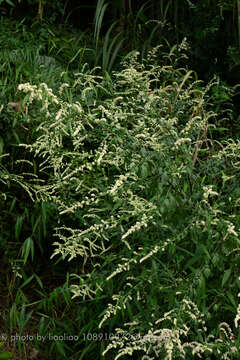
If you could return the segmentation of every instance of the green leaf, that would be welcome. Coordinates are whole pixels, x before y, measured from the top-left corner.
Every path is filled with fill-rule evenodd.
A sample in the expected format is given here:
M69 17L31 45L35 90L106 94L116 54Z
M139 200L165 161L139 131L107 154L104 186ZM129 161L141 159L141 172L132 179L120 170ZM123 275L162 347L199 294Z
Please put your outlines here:
M36 276L33 275L28 278L27 279L21 286L20 288L22 288L32 281L32 279Z
M233 294L228 291L227 292L226 294L233 306L234 306L235 310L236 310L238 305L236 301L236 299L233 295Z
M211 259L211 257L205 245L204 244L200 244L199 248L200 247L201 248L208 258L209 259Z
M31 250L31 257L33 261L34 253L34 244L32 239L30 238L32 237L28 237L24 242L22 246L22 255L24 258L23 263L24 261L24 266L26 263L30 252Z
M34 276L40 287L43 289L43 284L41 280L38 275L34 274Z
M231 269L227 269L229 270L226 270L223 276L222 281L222 287L225 285L229 278L231 274Z
M10 0L0 0L0 5L5 2L11 6L15 7L13 6L15 6L13 2Z
M61 341L57 341L55 343L58 351L65 359L66 357L66 355L63 344Z
M15 231L15 239L18 240L20 235L21 229L22 228L23 216L18 216L16 221L14 229Z
M11 352L2 352L4 353L0 353L0 359L12 359L13 355Z

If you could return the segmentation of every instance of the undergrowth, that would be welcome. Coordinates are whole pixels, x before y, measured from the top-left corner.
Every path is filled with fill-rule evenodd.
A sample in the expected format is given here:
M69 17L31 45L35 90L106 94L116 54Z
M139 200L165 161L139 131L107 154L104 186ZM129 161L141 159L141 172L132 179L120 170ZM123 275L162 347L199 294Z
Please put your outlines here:
M159 47L149 52L146 60L139 63L137 52L125 60L121 70L109 76L102 76L98 68L91 70L85 67L75 75L75 80L63 81L58 91L53 91L44 83L37 85L23 83L18 86L18 92L23 93L28 113L18 120L30 124L36 120L35 140L18 144L28 155L23 173L36 163L35 177L24 179L32 187L34 200L50 205L56 219L52 236L56 238L52 258L72 264L69 289L72 295L71 304L75 318L70 319L69 331L76 331L80 341L73 344L71 358L82 360L87 353L88 358L97 358L176 359L182 358L237 359L239 346L238 323L240 315L237 296L239 291L239 172L239 140L230 139L225 135L214 138L213 134L224 123L226 128L232 112L216 113L212 88L219 82L216 78L204 88L192 72L178 67L178 47L165 56L164 64L158 65L158 58L161 53ZM66 346L61 356L71 350ZM1 172L2 182L5 175Z

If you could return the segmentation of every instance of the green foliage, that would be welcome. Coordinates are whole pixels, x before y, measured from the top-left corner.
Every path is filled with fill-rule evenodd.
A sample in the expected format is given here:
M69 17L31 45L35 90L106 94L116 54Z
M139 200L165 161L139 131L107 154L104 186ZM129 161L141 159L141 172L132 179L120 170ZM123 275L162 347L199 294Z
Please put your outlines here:
M0 350L0 359L12 359L12 355L13 357L12 353L11 353L7 351L2 351ZM0 342L0 349L2 348L4 344L3 342Z
M114 37L113 30L116 24L114 23L111 25L106 34L103 41L103 44L100 43L100 33L102 28L103 20L104 15L108 5L108 3L105 3L105 0L99 0L97 4L94 21L94 38L96 46L95 51L95 55L96 59L95 62L95 66L100 65L104 72L110 72L118 54L123 42L123 39L120 39L122 33L118 32ZM113 34L113 39L112 37Z
M126 59L121 71L113 73L112 78L100 76L97 69L89 70L85 66L70 83L64 82L55 94L45 83L38 86L27 83L18 86L18 91L23 93L30 113L38 112L38 125L34 142L20 145L38 159L39 176L48 173L47 179L36 187L38 198L53 205L57 212L58 224L54 229L55 249L52 256L75 264L70 288L74 299L81 302L81 314L77 321L80 334L91 333L114 333L101 351L114 359L137 353L146 358L193 358L195 354L203 354L207 360L211 356L235 356L239 341L238 329L239 311L237 296L239 291L238 226L238 179L239 142L222 136L220 141L214 140L212 134L220 122L214 109L223 98L230 102L229 93L214 80L205 88L194 77L194 73L177 67L181 46L172 48L170 54L165 54L165 64L158 65L157 59L163 56L160 48L152 49L145 62L139 63L136 53ZM100 351L99 343L93 341L79 346L89 358ZM30 252L30 241L26 240L22 249L23 258L28 259ZM46 301L38 302L45 312L50 310ZM59 308L57 290L50 296ZM56 343L59 352L63 357L66 350Z
M101 67L104 72L106 72L110 73L112 69L114 63L121 47L123 43L123 39L119 39L120 37L120 33L116 34L113 38L114 39L109 39L112 34L114 27L115 24L112 24L110 28L108 30L104 39L104 43L102 47L102 50L98 51L96 55L96 65L97 65L99 61L99 56L101 59Z
M163 22L149 20L149 10L154 3L144 4L121 19L122 23L112 23L103 35L103 16L107 8L104 1L99 1L95 19L95 36L51 27L47 24L27 26L24 21L15 25L11 20L1 19L1 30L0 104L0 240L2 252L1 289L1 322L7 333L37 333L52 340L45 343L34 340L34 348L41 352L41 358L56 359L95 359L129 357L146 359L171 358L194 358L201 353L204 358L237 358L239 345L238 325L240 313L237 297L239 290L239 221L238 217L239 191L239 142L236 130L239 126L232 110L233 89L216 77L205 87L186 66L187 57L194 49L188 47L186 39L178 46L173 46L166 40L164 46L147 53L152 44L163 39L163 28L172 29L169 19L178 27L177 35L181 36L181 20L173 1L161 2L161 15ZM207 29L196 21L196 46L216 37L221 21L220 10L212 5ZM29 346L19 340L16 344L16 358L27 359ZM195 5L188 2L195 16L208 13L207 0ZM121 53L140 47L140 57L135 50L126 55L119 71L109 74L117 65ZM6 104L20 100L28 109L28 113L15 111ZM233 68L238 67L237 48L228 48ZM64 333L77 337L77 341L62 341L58 339ZM217 9L219 17L211 16ZM91 70L93 64L102 66ZM81 66L87 60L89 65Z
M14 3L10 0L0 0L0 5L1 5L5 2L7 4L11 6L14 6Z
M97 47L99 42L99 37L103 21L104 14L108 5L109 4L105 3L105 0L98 0L98 1L95 14L94 23L94 37L96 44Z

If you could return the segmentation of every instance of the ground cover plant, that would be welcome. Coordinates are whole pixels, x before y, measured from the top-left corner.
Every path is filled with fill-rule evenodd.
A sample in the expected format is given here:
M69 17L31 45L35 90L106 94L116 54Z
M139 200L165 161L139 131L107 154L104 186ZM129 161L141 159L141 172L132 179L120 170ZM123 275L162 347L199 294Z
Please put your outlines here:
M67 343L56 341L55 358L89 359L94 358L178 359L182 358L233 359L238 357L239 339L238 331L239 313L238 299L239 285L239 219L238 214L239 192L239 140L228 138L226 131L232 108L222 113L213 95L216 87L230 99L231 91L214 80L205 87L197 79L195 73L178 67L182 46L173 48L170 54L164 54L159 47L151 51L144 62L139 61L137 52L125 60L120 71L114 72L111 77L102 75L100 70L83 67L72 80L63 80L58 90L54 92L44 83L38 85L27 83L20 84L18 88L29 113L19 117L19 122L26 125L36 121L34 136L28 143L22 141L18 147L26 152L27 160L23 165L23 172L30 174L24 180L32 190L33 201L54 216L45 236L54 246L51 257L64 264L61 269L68 278L66 284L54 292L52 303L44 292L44 284L38 279L41 300L31 302L23 293L21 301L42 318L41 334L60 334L65 331L78 337L78 341ZM32 242L27 240L23 249L23 263L33 255ZM26 323L34 314L18 310Z

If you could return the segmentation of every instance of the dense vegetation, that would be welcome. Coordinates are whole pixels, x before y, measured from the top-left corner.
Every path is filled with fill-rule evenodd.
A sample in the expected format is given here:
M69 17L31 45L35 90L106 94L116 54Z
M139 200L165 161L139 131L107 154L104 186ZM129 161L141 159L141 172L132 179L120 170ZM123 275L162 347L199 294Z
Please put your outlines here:
M0 290L0 359L138 359L238 359L240 343L239 326L240 315L239 228L240 177L239 172L240 149L239 130L239 29L240 5L238 1L221 1L181 2L168 0L147 2L117 1L113 4L100 0L85 8L84 0L78 7L74 2L30 0L20 1L0 1L1 16L0 21L0 241L1 247ZM82 17L82 24L76 24L77 14Z

